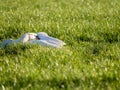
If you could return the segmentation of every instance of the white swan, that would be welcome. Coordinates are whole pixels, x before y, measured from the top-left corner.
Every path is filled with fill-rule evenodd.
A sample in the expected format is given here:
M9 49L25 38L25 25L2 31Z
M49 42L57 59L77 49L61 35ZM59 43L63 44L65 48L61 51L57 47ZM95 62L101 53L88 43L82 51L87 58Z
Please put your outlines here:
M56 38L52 37L50 37L47 33L43 32L38 32L40 33L35 34L37 33L27 33L23 35L22 36L22 37L16 40L10 39L4 40L1 45L2 49L3 48L8 45L14 44L18 44L19 42L26 43L35 44L39 44L43 46L47 46L59 48L67 44L62 41Z
M50 37L47 33L43 32L39 32L38 34L37 32L37 39L39 39L35 41L43 46L46 46L55 47L59 48L67 44L62 41L56 38L52 37Z
M27 33L23 35L22 36L22 37L16 40L10 39L4 40L1 45L2 49L3 48L8 45L15 44L20 43L18 42L26 43L30 42L31 44L31 40L36 40L36 38L37 34L35 33Z

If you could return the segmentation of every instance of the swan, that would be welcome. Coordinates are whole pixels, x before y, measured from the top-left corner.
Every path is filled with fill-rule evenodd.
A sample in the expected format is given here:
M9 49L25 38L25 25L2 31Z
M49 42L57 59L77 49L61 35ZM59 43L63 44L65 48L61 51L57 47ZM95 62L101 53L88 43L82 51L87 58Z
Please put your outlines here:
M8 45L14 44L18 44L19 42L26 43L35 44L39 44L43 46L47 46L57 48L59 48L67 44L62 41L56 38L49 36L47 33L43 32L38 32L40 33L35 34L37 33L27 33L23 35L19 38L15 40L11 39L4 40L1 45L2 49L3 48Z
M67 44L62 41L56 38L50 36L46 33L44 32L40 32L38 33L37 34L36 39L37 37L36 43L38 43L42 45L42 46L46 46L55 47L59 48Z
M8 45L14 44L18 44L19 42L26 43L30 43L28 42L32 43L31 40L35 40L37 35L36 33L27 33L23 35L19 38L15 40L11 39L4 40L1 45L2 49L3 48Z

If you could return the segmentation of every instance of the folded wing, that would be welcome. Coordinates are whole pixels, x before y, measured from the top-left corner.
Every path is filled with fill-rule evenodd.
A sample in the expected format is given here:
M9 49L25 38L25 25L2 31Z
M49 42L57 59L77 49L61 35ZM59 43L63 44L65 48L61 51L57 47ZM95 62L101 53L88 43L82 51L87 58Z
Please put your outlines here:
M39 40L40 44L43 43L45 43L42 45L45 45L53 47L61 47L67 44L63 42L63 41L53 37L48 36L44 35L46 36L39 34L36 35L41 39Z

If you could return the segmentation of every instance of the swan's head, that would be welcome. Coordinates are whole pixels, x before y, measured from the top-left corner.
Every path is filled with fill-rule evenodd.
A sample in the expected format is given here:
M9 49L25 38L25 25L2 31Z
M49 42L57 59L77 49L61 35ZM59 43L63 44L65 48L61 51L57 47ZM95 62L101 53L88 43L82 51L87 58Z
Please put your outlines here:
M29 37L29 41L30 40L36 39L37 34L35 33L28 33Z
M18 39L24 43L28 41L38 39L36 38L37 34L35 33L28 33L24 34L21 38Z
M37 33L37 34L36 38L40 40L40 38L47 36L48 36L48 34L44 32L41 32Z

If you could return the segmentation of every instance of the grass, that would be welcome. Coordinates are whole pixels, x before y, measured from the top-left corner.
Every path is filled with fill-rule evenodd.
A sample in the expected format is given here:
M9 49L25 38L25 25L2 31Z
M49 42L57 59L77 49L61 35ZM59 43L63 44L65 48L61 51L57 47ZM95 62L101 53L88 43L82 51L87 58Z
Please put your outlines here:
M24 44L10 46L0 50L0 90L119 90L120 88L120 27L120 0L99 0L101 1L95 0L0 0L0 42L5 39L11 38L15 39L19 38L23 34L29 32L33 32L37 33L42 31L48 33L49 35L60 39L67 43L67 45L60 49L55 49L38 45L22 45Z

